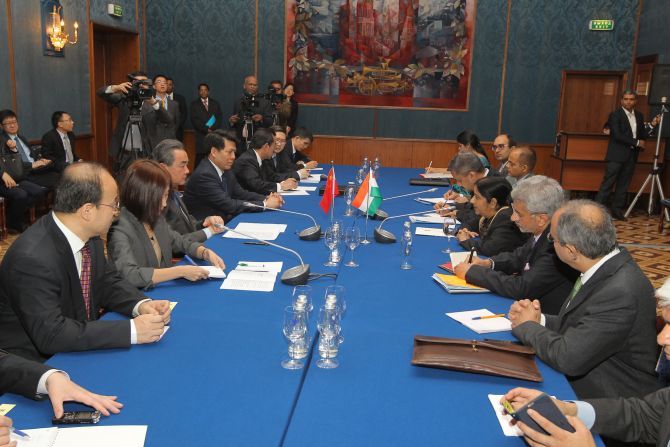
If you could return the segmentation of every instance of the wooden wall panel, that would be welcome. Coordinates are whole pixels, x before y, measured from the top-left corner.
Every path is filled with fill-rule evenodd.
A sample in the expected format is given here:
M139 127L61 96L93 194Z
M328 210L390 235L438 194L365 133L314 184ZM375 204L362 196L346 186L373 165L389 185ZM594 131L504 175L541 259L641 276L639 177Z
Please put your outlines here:
M191 172L195 169L195 134L193 130L189 129L184 130L184 140L183 142L189 159L189 163L188 165Z

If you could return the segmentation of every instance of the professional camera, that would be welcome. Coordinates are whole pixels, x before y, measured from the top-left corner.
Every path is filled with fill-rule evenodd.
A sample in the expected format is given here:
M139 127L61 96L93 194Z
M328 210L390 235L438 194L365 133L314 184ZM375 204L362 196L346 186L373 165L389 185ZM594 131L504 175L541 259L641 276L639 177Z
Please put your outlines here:
M153 87L153 82L149 79L144 79L140 80L129 74L127 76L132 85L130 89L128 89L127 97L131 103L131 110L140 108L144 100L150 99L155 96L155 90Z
M281 103L286 97L284 94L278 93L276 91L272 86L269 86L267 92L263 97L268 100L271 104L273 109L277 107L277 105Z
M240 113L242 114L245 119L251 119L251 116L254 115L254 109L259 108L259 102L254 95L244 92L244 96L241 102L241 109Z

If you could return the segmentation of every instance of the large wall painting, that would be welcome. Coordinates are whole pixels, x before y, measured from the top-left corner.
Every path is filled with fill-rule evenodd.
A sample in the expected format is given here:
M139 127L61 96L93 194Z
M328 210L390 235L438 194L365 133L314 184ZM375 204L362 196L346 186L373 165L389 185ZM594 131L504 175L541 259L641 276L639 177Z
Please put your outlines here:
M467 110L475 22L476 0L286 0L286 79L295 85L297 99L303 103L354 106L419 108Z

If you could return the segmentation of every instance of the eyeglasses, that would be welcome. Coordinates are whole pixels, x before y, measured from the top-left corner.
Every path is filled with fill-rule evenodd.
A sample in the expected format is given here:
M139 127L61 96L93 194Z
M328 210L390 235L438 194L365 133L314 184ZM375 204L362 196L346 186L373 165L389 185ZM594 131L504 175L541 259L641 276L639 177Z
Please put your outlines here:
M285 139L278 139L276 137L275 141L275 144L280 145L280 144L284 144L288 141Z
M492 150L495 151L499 149L503 149L509 145L506 144L501 144L497 145L492 145Z
M13 120L11 121L6 121L2 122L2 126L8 126L17 125L18 123L18 121L17 120Z
M115 211L113 212L118 212L120 209L120 204L118 201L114 204L108 204L102 203L98 204L100 205L112 208Z

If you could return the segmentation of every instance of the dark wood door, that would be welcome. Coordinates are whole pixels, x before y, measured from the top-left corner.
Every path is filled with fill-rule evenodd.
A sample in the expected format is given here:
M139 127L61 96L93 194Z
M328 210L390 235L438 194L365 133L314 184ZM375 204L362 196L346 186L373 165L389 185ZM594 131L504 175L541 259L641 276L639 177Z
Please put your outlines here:
M642 113L646 120L652 119L649 115L648 95L654 67L656 65L658 56L656 54L651 56L638 57L633 68L633 77L632 88L637 94L637 100L636 109Z

